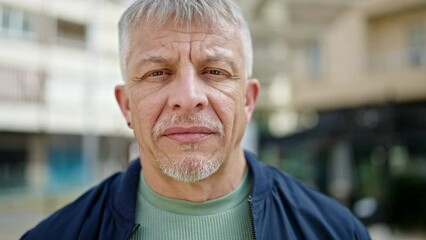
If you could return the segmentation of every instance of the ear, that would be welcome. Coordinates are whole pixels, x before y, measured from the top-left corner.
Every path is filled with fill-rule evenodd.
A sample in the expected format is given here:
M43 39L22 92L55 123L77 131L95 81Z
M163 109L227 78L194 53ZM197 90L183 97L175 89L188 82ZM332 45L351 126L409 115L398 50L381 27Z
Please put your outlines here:
M253 111L254 111L257 100L258 95L260 90L260 85L257 79L248 79L246 90L246 94L245 99L246 97L245 105L245 109L247 120L248 123L252 117Z
M129 98L127 94L127 91L125 85L117 85L115 88L115 97L118 104L120 108L123 115L128 123L131 123L131 111L129 102Z

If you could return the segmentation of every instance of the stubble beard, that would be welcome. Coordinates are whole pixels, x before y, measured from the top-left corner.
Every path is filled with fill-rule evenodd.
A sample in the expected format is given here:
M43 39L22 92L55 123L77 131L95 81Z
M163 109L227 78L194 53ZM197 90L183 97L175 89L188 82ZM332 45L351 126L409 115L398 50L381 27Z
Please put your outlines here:
M157 159L156 160L161 171L167 176L175 180L187 183L194 183L207 178L216 172L220 167L224 161L224 152L218 151L211 153L205 153L201 152L203 147L202 143L196 143L194 144L184 144L180 145L178 150L180 153L172 159L165 157ZM153 138L156 142L160 138L163 131L170 125L190 125L192 124L206 126L218 134L222 140L224 137L224 127L222 123L200 114L196 114L191 116L175 115L159 121L155 123L152 133Z

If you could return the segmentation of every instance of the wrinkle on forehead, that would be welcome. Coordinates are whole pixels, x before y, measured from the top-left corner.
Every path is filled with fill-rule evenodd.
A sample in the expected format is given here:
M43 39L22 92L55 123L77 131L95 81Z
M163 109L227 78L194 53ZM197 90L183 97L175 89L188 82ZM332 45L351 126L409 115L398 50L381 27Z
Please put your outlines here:
M212 42L222 42L231 41L232 37L226 35L232 35L228 33L226 34L223 33L225 32L217 33L209 31L203 32L194 32L182 31L172 30L168 30L164 32L163 36L159 36L157 40L158 40L159 44L163 45L163 46L169 43L176 42L182 42L180 43L187 42L191 43L197 41L206 42L206 40L210 39L215 40Z
M218 35L214 33L198 32L191 32L170 30L163 34L166 36L162 36L157 39L157 43L164 48L170 48L173 50L177 50L179 44L188 44L189 50L193 49L195 43L198 47L198 51L202 52L205 56L213 59L218 57L219 55L229 57L233 57L233 51L225 46L230 46L230 41L232 38L228 36ZM155 53L158 49L153 49Z
M200 59L210 62L217 62L221 61L230 62L234 62L231 60L236 58L238 54L234 50L212 44L203 45L203 42L199 41L192 41L188 42L184 41L178 42L174 41L161 47L153 49L144 53L138 60L138 65L140 66L152 63L164 64L168 62L172 62L180 59L180 54L175 55L174 53L177 52L187 51L185 55L191 60ZM184 51L181 46L176 46L180 43L186 44ZM194 43L201 43L194 46L193 42ZM193 55L195 54L200 54L197 56Z
M223 56L229 58L233 57L233 51L229 49L218 46L214 46L210 48L205 48L203 52L206 56L207 57L213 59L217 59L218 57L218 55Z
M138 36L139 40L132 41L135 45L131 46L135 49L138 45L142 47L141 51L131 51L130 54L136 56L136 68L152 60L163 58L161 62L174 62L182 57L181 54L176 55L177 52L184 53L191 60L195 60L194 57L198 58L198 60L204 59L206 61L215 61L238 62L244 58L243 51L239 29L229 25L226 27L223 25L201 28L196 25L179 27L173 24L162 24L158 25L140 26L133 35L134 37Z

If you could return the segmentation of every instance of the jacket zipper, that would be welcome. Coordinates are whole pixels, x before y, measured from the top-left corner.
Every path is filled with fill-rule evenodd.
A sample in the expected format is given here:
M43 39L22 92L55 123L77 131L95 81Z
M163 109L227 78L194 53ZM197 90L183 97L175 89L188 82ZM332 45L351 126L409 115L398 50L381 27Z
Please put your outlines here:
M128 240L132 240L133 238L133 236L136 232L140 226L138 223L137 225L135 225L131 233L128 238Z
M253 213L252 204L252 197L250 194L248 198L249 207L250 219L251 227L251 231L253 239L254 240L256 240L256 237L254 225Z

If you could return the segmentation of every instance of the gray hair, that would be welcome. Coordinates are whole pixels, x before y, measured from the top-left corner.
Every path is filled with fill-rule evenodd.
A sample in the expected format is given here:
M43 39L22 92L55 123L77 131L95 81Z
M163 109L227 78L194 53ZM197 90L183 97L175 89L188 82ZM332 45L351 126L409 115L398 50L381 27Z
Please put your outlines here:
M130 53L130 43L131 35L138 23L142 20L150 24L162 24L171 19L176 24L189 24L192 20L196 20L198 24L203 24L207 26L215 26L221 19L240 28L242 45L244 52L246 73L247 77L251 77L252 73L253 57L253 53L250 32L248 25L243 17L240 9L236 3L232 0L136 0L121 16L119 24L119 45L121 69L124 79L127 62L127 59Z

